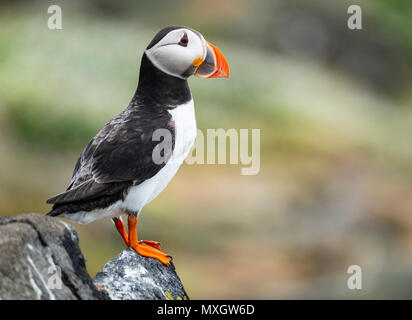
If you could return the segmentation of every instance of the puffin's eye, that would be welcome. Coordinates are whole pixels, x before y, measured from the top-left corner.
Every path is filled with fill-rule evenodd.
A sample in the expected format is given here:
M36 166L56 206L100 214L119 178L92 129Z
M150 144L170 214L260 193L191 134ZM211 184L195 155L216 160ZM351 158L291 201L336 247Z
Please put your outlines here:
M180 40L178 44L181 46L186 47L187 47L189 40L187 35L186 33L186 31Z

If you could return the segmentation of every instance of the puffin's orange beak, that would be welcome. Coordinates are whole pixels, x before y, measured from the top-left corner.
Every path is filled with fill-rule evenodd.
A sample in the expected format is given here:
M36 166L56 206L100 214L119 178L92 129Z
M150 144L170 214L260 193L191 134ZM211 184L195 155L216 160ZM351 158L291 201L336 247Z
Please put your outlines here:
M203 61L199 66L194 75L201 78L229 78L229 67L226 59L222 53L212 44L206 41L205 40L206 55Z
M228 63L226 59L219 49L212 44L208 42L207 41L207 45L209 45L212 49L215 55L216 59L215 65L216 67L216 71L211 75L207 77L210 78L220 78L218 77L225 78L229 78L229 73L230 75Z

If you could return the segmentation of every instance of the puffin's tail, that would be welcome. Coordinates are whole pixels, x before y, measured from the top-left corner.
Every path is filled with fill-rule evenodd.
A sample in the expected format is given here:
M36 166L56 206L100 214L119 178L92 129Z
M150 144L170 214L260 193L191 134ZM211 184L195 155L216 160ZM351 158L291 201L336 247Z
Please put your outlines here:
M54 217L62 214L67 212L67 207L66 209L64 205L55 204L54 206L53 204L52 210L45 215L50 216Z

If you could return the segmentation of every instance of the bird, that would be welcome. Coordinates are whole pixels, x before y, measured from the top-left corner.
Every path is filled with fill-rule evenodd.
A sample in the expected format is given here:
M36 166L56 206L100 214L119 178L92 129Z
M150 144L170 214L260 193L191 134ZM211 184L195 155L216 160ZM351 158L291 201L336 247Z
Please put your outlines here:
M202 78L229 78L229 64L219 49L205 39L201 33L189 27L170 26L162 29L156 34L144 51L141 61L137 88L128 106L110 121L89 141L76 162L70 182L65 191L45 201L54 206L46 215L54 217L59 216L81 224L86 224L104 218L111 218L127 247L134 249L140 255L158 260L166 266L170 266L171 256L163 252L158 241L138 240L137 231L137 222L143 207L159 195L173 178L192 147L196 138L197 130L193 98L188 83L188 78L193 75ZM123 215L127 216L128 232L122 219ZM158 137L159 132L165 133L162 139Z

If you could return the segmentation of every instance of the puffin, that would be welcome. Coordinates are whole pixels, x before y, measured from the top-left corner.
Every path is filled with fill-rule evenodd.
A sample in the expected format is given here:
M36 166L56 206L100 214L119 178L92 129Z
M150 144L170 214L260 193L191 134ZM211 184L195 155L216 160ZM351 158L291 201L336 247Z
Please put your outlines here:
M168 184L175 175L194 144L197 131L194 104L187 78L193 75L202 78L229 78L228 62L220 51L197 31L187 27L171 26L164 28L157 33L144 51L141 61L138 86L128 106L110 121L91 139L77 160L69 185L65 191L45 201L53 205L51 211L46 214L53 217L59 216L77 223L86 224L104 218L111 218L127 247L134 249L140 255L158 260L166 266L170 266L171 256L163 252L158 241L138 240L137 231L137 222L143 207L154 199ZM121 218L127 216L128 231Z

